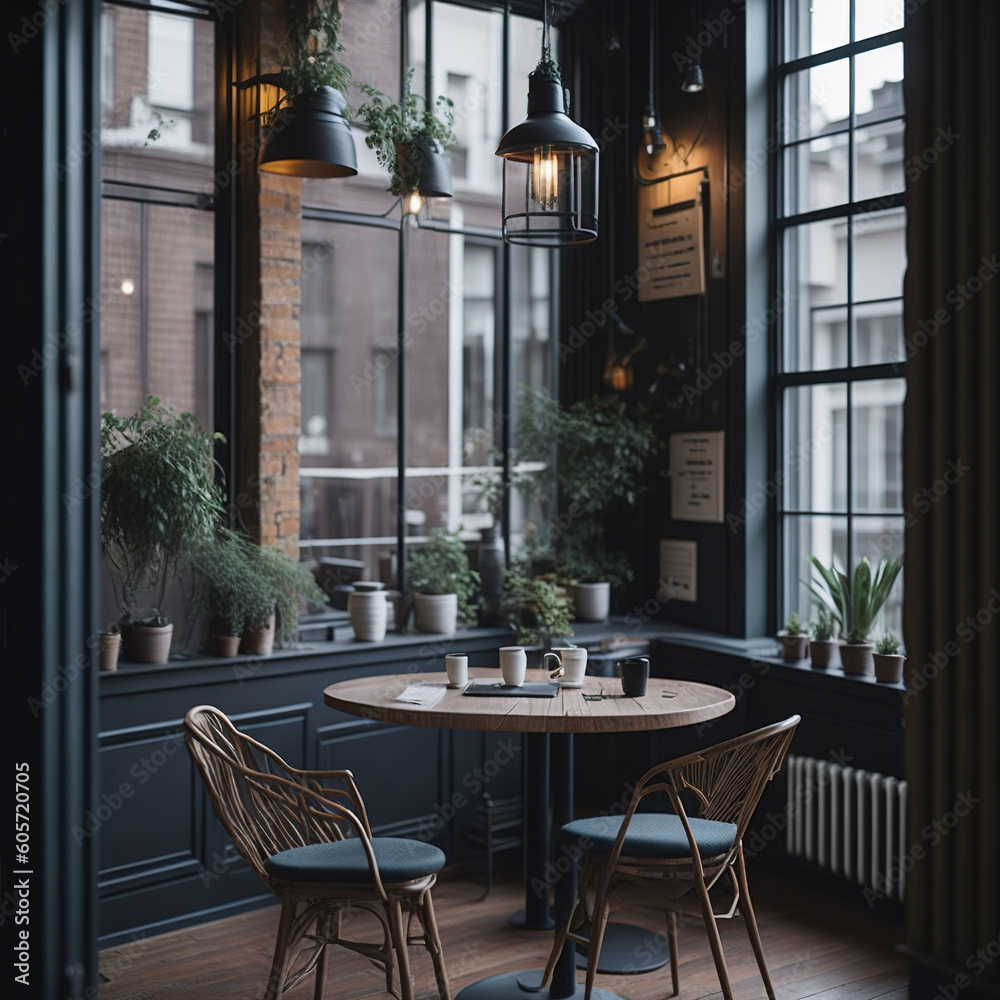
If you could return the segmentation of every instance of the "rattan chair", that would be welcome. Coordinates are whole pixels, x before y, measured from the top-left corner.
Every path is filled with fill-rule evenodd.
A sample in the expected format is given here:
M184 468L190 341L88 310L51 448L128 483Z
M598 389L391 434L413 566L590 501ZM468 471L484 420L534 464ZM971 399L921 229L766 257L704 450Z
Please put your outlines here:
M776 724L659 765L640 779L624 816L604 816L572 821L561 828L562 841L580 857L579 895L573 912L557 933L540 989L547 989L567 938L589 948L584 1000L590 1000L611 904L620 897L666 912L673 994L679 993L679 970L676 912L689 912L703 916L724 998L733 1000L727 967L716 919L732 917L740 909L769 999L775 1000L747 885L742 839L765 788L780 768L800 719L797 715ZM716 915L709 891L727 874L733 896L728 911ZM653 793L666 793L673 813L637 812L641 802ZM689 817L683 797L695 800L700 815Z
M208 705L192 708L185 717L187 746L206 784L216 812L237 850L282 904L272 967L263 998L274 1000L315 970L315 999L322 1000L330 945L341 945L361 954L385 969L387 991L393 992L393 967L397 968L402 1000L414 1000L406 946L421 943L431 954L441 1000L450 1000L450 991L430 891L446 858L437 847L417 840L373 836L363 801L350 771L305 771L289 767L275 752L238 730L222 712ZM382 943L351 940L342 936L344 917L360 910L373 914L383 929ZM411 933L415 919L420 929Z

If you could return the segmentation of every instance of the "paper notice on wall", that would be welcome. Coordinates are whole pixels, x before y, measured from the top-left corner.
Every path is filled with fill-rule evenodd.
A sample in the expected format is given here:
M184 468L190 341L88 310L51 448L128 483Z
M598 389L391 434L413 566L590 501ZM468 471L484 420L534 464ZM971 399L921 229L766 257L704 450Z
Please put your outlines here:
M671 490L671 516L674 520L716 522L721 523L723 518L724 431L708 431L706 432L672 433L669 437L669 451Z
M689 540L663 539L660 542L660 590L671 600L690 602L697 602L697 541Z
M701 192L704 175L699 172L639 188L639 236L638 259L641 268L645 269L638 291L640 301L646 301L703 294L706 289L704 259L704 216Z

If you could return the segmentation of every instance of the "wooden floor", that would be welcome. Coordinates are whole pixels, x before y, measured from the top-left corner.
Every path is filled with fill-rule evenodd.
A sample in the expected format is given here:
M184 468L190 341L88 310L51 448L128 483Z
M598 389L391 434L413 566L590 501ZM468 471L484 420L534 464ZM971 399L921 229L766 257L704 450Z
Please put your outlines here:
M905 1000L908 996L904 961L894 950L899 933L861 908L844 904L784 882L752 877L751 887L777 1000ZM277 907L268 908L106 950L99 955L103 980L98 1000L260 1000L269 968L278 915ZM481 884L454 878L441 880L433 891L453 993L481 977L544 965L552 933L516 930L506 923L506 917L523 903L523 890L514 882L501 883L481 902ZM685 916L679 920L681 1000L722 997L702 922ZM389 999L383 974L361 957L339 948L331 956L325 1000L356 1000L371 996ZM720 923L736 1000L766 997L742 922L738 918ZM642 976L598 976L597 985L627 1000L664 1000L670 993L669 967ZM436 1000L433 971L425 951L411 949L411 968L418 1000ZM618 910L614 916L650 928L649 947L661 947L659 916L649 910ZM312 977L284 995L290 1000L312 1000Z

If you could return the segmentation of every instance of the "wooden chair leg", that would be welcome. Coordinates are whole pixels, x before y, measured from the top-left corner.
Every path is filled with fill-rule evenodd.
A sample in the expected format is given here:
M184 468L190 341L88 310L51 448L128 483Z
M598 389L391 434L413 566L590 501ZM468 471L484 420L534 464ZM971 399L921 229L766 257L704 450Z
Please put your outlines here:
M670 961L672 984L672 996L677 996L679 992L679 956L676 914L672 911L667 911L667 930L670 953Z
M424 892L421 907L421 916L424 927L424 934L425 946L431 955L438 987L440 1000L451 1000L450 986L446 968L430 890Z
M386 904L392 941L400 983L400 1000L414 1000L414 991L410 973L407 950L407 940L400 900L396 897L390 896Z
M702 907L704 921L712 950L717 971L725 1000L733 1000L728 971L718 927L707 890L703 878L695 877L696 884Z
M319 945L321 950L315 968L314 1000L323 1000L328 967L329 947L325 942ZM318 930L321 934L325 934L328 928L330 917L320 917Z
M264 995L264 1000L278 1000L283 990L286 971L288 942L297 907L295 901L289 898L283 898L282 902L271 970Z
M769 1000L775 1000L775 996L764 954L761 939L750 896L746 874L745 863L741 843L736 854L736 871L740 897L740 909L765 987Z
M595 900L591 923L590 938L588 949L588 960L586 974L584 1000L590 1000L597 971L601 949L607 925L611 901L601 896Z

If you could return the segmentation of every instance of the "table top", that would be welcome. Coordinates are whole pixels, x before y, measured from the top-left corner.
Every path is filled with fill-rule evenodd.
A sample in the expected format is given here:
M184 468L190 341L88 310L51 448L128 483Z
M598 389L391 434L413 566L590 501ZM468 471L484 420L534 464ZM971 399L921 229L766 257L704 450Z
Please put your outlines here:
M409 684L422 683L447 687L446 675L442 672L387 675L349 680L331 685L324 690L325 705L346 713L382 721L439 728L530 733L584 733L629 732L685 726L717 718L731 711L735 705L734 695L724 689L696 682L649 678L646 696L634 698L622 694L620 679L586 676L582 688L561 688L554 698L517 697L465 697L461 689L446 689L443 698L431 707L393 701ZM499 679L499 670L470 670L470 678ZM526 681L546 681L549 675L546 670L528 670ZM585 700L584 694L605 694L602 700Z

